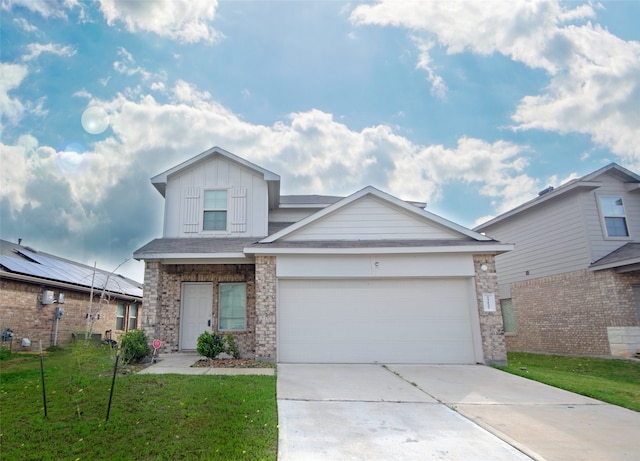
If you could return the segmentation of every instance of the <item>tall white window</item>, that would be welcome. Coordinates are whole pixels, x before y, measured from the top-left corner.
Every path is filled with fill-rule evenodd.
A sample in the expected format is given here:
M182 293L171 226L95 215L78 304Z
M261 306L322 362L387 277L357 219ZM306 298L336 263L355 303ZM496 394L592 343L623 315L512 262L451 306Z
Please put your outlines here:
M209 190L204 192L204 205L203 226L203 230L227 230L227 190Z
M607 237L628 237L629 233L625 211L622 197L618 196L600 196L600 207L604 222Z
M137 306L136 304L132 304L129 308L129 314L128 329L136 329L137 327Z
M219 286L219 330L242 330L246 329L246 283L221 283Z
M122 303L118 303L117 309L116 322L116 330L119 330L124 331L125 329L125 305Z

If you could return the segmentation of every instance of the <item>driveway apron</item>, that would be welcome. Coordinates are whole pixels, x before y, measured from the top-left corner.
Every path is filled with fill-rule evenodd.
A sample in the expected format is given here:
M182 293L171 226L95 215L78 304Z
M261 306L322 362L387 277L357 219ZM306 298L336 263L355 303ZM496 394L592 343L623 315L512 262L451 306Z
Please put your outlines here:
M279 364L277 383L279 426L279 461L304 460L544 460L552 461L593 460L636 460L640 435L640 414L483 366L429 365L329 365Z
M306 460L494 460L530 460L523 453L435 399L422 389L395 373L392 368L378 365L322 365L278 364L277 383L279 426L279 461Z

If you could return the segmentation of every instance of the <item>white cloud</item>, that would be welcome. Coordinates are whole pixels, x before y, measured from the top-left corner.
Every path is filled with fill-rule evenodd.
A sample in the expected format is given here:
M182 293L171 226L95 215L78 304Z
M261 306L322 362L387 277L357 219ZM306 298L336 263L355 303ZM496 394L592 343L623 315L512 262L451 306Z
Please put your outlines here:
M19 122L22 118L25 108L21 101L17 98L10 96L10 92L20 86L21 83L28 73L27 66L16 64L0 63L0 74L2 78L0 78L0 119L4 122L0 124L0 135L2 131L1 126L6 124L13 125Z
M38 28L29 23L26 19L22 18L14 18L13 21L14 22L20 26L24 31L29 32L34 32L38 31Z
M121 74L129 76L139 75L144 82L152 79L166 79L166 74L164 71L160 74L154 74L141 67L136 64L136 61L132 55L123 47L118 47L117 53L122 59L118 61L114 61L113 66L115 71ZM104 87L107 84L109 79L101 81Z
M571 9L555 1L520 1L507 2L479 2L459 1L437 2L407 2L385 1L357 6L350 15L353 24L403 27L409 31L419 51L417 67L425 70L435 96L443 97L447 85L434 70L429 52L437 45L445 49L448 54L468 52L485 55L497 52L531 68L546 70L551 83L538 95L527 96L521 100L513 115L517 129L539 129L563 133L576 132L588 134L594 142L633 163L640 166L640 113L637 109L640 105L640 43L621 40L600 27L584 21L597 17L592 3L571 4Z
M32 43L27 45L28 54L22 56L22 60L29 61L37 58L43 53L50 53L59 56L64 57L68 57L72 56L76 54L76 50L72 47L49 43L47 44Z
M133 32L143 31L150 32L182 42L191 43L202 41L212 43L219 41L223 36L220 32L216 31L209 23L213 21L218 4L217 0L172 0L150 1L110 0L99 0L101 10L108 24L112 25L117 22L122 22L128 31Z

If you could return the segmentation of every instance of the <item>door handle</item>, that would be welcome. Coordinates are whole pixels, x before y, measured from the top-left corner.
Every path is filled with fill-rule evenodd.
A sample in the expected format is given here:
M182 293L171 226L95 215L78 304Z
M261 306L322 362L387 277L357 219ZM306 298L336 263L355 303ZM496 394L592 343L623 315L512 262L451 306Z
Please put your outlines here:
M209 319L208 322L208 327L211 327L211 319Z

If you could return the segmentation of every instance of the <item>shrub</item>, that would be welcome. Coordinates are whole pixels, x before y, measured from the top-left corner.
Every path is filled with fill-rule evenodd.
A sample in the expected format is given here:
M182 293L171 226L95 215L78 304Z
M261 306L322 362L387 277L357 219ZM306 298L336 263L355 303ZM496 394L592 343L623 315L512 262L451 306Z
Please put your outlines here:
M227 344L227 348L226 352L230 355L235 359L238 359L240 356L238 348L235 342L235 338L232 334L228 334L226 337Z
M197 338L197 351L199 355L206 357L210 359L215 359L220 354L226 351L225 343L222 336L214 332L213 333L205 331Z
M140 362L145 357L151 353L151 349L148 344L148 339L146 333L142 330L131 330L123 335L121 339L121 353L124 363Z

